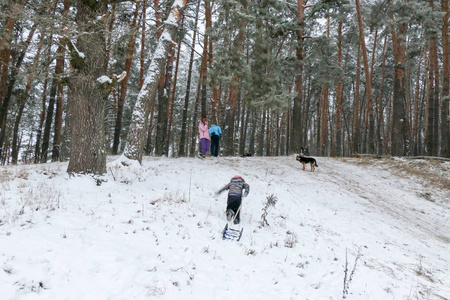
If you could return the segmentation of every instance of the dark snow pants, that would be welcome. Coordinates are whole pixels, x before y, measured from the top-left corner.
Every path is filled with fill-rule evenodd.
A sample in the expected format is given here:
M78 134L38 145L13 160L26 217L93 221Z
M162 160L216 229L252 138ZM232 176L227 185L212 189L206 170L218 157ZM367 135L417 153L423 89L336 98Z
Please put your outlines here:
M226 210L230 209L234 211L235 215L238 210L241 204L242 198L239 196L228 196L227 204L227 208ZM236 217L236 219L239 223L240 222L240 210Z
M215 135L211 135L211 156L217 157L219 153L220 137L221 136Z

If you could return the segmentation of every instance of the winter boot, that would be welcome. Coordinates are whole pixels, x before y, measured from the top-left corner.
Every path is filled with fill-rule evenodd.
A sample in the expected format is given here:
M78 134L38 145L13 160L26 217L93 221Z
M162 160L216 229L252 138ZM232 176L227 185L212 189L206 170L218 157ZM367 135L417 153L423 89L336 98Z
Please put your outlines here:
M226 214L227 218L227 221L231 221L233 219L234 215L234 211L230 209L228 209Z

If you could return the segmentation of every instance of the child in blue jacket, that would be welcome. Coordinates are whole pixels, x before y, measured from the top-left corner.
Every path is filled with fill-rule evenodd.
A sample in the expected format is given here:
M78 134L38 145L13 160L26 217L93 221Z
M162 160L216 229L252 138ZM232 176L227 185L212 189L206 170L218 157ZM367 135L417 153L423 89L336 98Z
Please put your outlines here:
M220 139L222 132L221 128L217 125L213 124L209 129L209 133L211 140L211 146L210 150L211 152L211 156L213 156L217 157L219 153Z

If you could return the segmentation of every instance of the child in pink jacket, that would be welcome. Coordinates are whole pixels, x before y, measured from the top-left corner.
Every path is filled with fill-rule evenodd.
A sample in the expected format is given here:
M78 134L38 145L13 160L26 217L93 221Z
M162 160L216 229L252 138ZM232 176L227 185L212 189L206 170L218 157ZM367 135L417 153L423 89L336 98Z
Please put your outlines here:
M208 130L208 121L206 116L203 116L203 118L199 125L199 131L201 146L201 152L200 156L203 158L205 157L205 153L208 152L209 148L210 140L210 136Z

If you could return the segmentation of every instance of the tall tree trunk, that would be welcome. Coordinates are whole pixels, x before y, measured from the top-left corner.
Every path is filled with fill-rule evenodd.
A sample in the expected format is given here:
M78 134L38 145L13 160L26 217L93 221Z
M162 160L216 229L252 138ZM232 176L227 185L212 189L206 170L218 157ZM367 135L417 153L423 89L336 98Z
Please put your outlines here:
M201 0L198 0L197 5L195 22L192 40L190 57L188 71L187 75L186 92L184 101L184 105L182 113L182 126L180 136L180 140L178 152L178 156L182 157L186 155L185 150L186 150L187 128L188 123L187 122L187 118L189 103L192 75L192 71L194 59L195 47L195 43L197 31L198 19L200 3ZM206 1L205 4L206 6Z
M394 29L392 32L394 59L394 77L393 100L393 108L392 106L393 113L391 133L391 154L395 156L402 156L409 155L408 119L406 115L405 100L406 89L405 66L406 53L405 38L407 30L406 24L403 23L398 26L398 34Z
M360 46L362 51L363 57L364 68L366 85L365 88L365 93L367 97L367 114L366 114L369 127L369 137L371 136L373 139L374 133L373 135L374 129L373 110L372 97L372 87L371 78L369 64L365 42L365 39L361 12L359 0L355 0L358 21ZM369 153L374 153L374 144L371 140L369 149Z
M45 121L46 109L46 101L48 82L48 72L46 72L46 75L43 84L42 100L41 103L42 103L41 107L42 109L39 115L39 120L37 132L36 136L36 140L34 156L34 163L37 163L36 164L40 161L41 155L41 149L42 133L43 125Z
M225 122L225 126L223 130L223 154L226 156L234 155L235 147L234 140L235 128L234 124L236 115L239 92L239 78L236 76L234 76L230 84L230 89L229 96L230 106L226 113Z
M240 137L238 154L242 155L244 153L245 149L246 138L247 124L248 121L249 120L245 118L246 112L247 110L247 118L248 118L248 108L246 108L247 100L245 95L242 104L241 120L240 123L241 123L239 135Z
M198 110L199 106L200 98L201 80L199 80L197 87L196 97L194 107L194 111L192 117L192 123L190 151L190 156L194 156L198 151L196 151L196 147L198 146L197 140L198 134L199 136L198 127L199 123L198 118ZM201 79L201 75L200 73L200 77Z
M429 72L428 77L429 81L428 100L428 117L426 138L427 154L435 156L438 155L438 144L439 134L438 130L439 118L439 74L437 42L437 34L434 32L430 33L429 54ZM433 11L433 1L429 0L429 5Z
M263 156L264 154L264 146L265 134L266 116L266 111L265 109L262 113L261 127L260 130L258 137L258 141L256 154L259 156ZM261 117L261 114L260 115Z
M230 106L226 113L226 124L223 130L223 155L235 155L235 145L234 141L235 129L234 123L236 116L237 109L237 105L239 100L241 79L235 74L234 74L229 85L230 91L229 95L230 99ZM244 33L246 26L246 21L243 19L241 19L237 36L233 42L233 46L237 53L243 52ZM244 12L247 8L246 3L242 3Z
M57 61L55 68L55 73L52 79L52 82L50 90L48 109L46 110L47 114L45 122L44 133L42 139L42 151L41 155L40 160L43 163L47 162L48 151L50 142L51 125L53 120L54 105L56 101L56 96L59 77L57 73L57 68L59 72L61 68ZM49 66L52 59L51 54L51 49L49 46L47 56L47 65ZM51 34L49 38L51 45L53 42L53 35ZM43 105L45 106L45 97L44 95ZM50 72L48 67L47 68L46 72ZM42 36L45 37L45 34Z
M142 24L141 27L141 39L140 60L140 68L139 85L139 89L141 89L144 83L145 63L145 51L146 23L146 9L147 5L146 4L146 0L143 0Z
M0 36L0 161L2 160L3 146L6 135L6 128L7 118L11 97L19 71L29 46L36 30L37 24L33 25L28 35L28 37L25 43L25 47L19 56L15 65L11 70L11 74L9 74L9 70L11 57L11 44L14 27L21 14L24 4L28 1L23 0L10 4L8 15L11 17L6 21Z
M212 68L213 62L213 40L211 36L212 28L212 11L210 1L204 1L205 9L205 26L206 24L205 30L208 37L208 43L209 41L208 50L208 64L210 68ZM211 78L212 93L211 112L211 121L215 124L219 124L220 121L219 116L219 110L217 107L220 101L220 95L219 88L215 79Z
M253 108L252 111L252 123L250 135L249 147L248 152L253 155L255 154L255 138L256 134L257 120L258 120L256 111Z
M205 34L204 37L203 44L202 65L201 63L202 68L201 75L202 73L201 80L201 115L203 116L207 116L208 114L206 89L207 85L208 59L208 41L209 35Z
M166 151L164 148L166 144L167 121L168 103L168 96L170 92L170 88L171 74L167 74L167 72L171 71L174 58L174 53L173 51L176 40L176 34L173 39L173 43L169 51L167 62L160 75L157 97L157 110L158 112L155 125L156 129L155 142L155 149L154 154L158 156L165 155ZM169 0L166 4L166 12L170 7L170 3ZM162 25L162 20L160 16L158 18ZM159 10L156 5L154 9ZM162 31L159 31L159 34L162 34ZM160 1L155 0L155 3ZM160 37L158 35L158 40ZM158 12L155 13L158 15Z
M265 154L266 156L270 156L272 155L271 151L272 135L272 128L271 124L272 122L271 109L268 109L267 111L266 124L266 133Z
M342 108L343 86L342 79L343 78L339 77L336 89L336 143L335 150L333 155L338 156L342 156L342 123L341 112ZM337 55L337 63L339 68L343 67L342 66L342 27L343 23L341 20L338 24L338 31L337 44L338 48Z
M172 130L173 120L174 107L175 103L175 98L177 83L179 64L182 41L181 38L178 42L178 45L176 59L176 64L174 76L173 75L174 80L171 94L169 100L169 108L170 110L168 116L168 125L167 132L166 145L167 153L169 156L170 143ZM181 27L183 27L184 20L184 16L183 14L181 23ZM175 150L174 147L172 151L173 155L175 155ZM173 145L175 145L175 141L173 141Z
M137 26L137 22L139 11L139 2L136 2L136 6L132 22L130 27L131 31L131 35L129 39L128 46L127 55L125 61L125 65L124 70L126 74L125 78L121 81L120 86L120 92L117 104L117 112L114 131L114 137L112 150L112 154L118 154L119 150L121 131L122 133L122 125L123 113L126 95L127 93L128 83L133 57L138 30Z
M50 142L50 138L51 126L52 125L54 108L56 100L57 89L57 85L56 78L53 78L50 90L48 109L46 110L47 114L45 122L44 131L42 142L42 151L40 159L41 163L43 163L47 162L48 152Z
M154 125L154 121L155 115L154 117L156 102L156 98L149 100L152 102L150 116L149 124L147 133L146 144L144 148L146 154L148 155L154 150L155 146L155 142L152 141ZM156 34L158 41L161 36L163 31L162 10L160 6L160 0L153 0L154 5ZM155 97L160 94L163 94L159 91L163 89L164 81L164 76L165 68L162 68L158 84L158 88ZM143 59L143 52L141 52L141 70L143 67L144 62ZM139 89L142 89L143 83L143 78L141 78L142 82ZM169 2L166 3L169 4Z
M57 88L56 109L55 113L54 134L52 156L52 162L60 160L62 142L63 108L64 86L60 81ZM65 49L61 44L57 50L56 59L55 76L61 76L64 72L64 57ZM65 19L68 14L70 6L70 0L64 0L64 10L63 15Z
M107 63L105 29L104 23L97 17L106 14L107 2L94 2L87 0L79 0L77 4L77 22L80 32L76 44L77 52L68 42L71 50L73 73L70 79L69 88L70 99L68 110L68 116L71 120L71 148L70 159L67 172L72 173L81 173L102 174L106 172L106 158L105 135L103 118L105 111L105 88L98 80L104 73ZM83 52L84 56L78 54Z
M441 9L444 14L442 18L442 37L443 35L442 43L443 63L442 61L443 69L442 95L441 122L441 156L446 157L450 157L450 127L449 112L450 98L449 94L450 82L449 75L450 71L449 60L449 29L449 9L448 0L441 0Z
M353 153L358 153L360 150L360 132L361 134L360 125L359 111L360 107L360 65L361 49L361 45L359 44L357 57L356 76L355 91L355 95L353 111L353 126L352 135L353 147L352 149Z
M383 50L381 82L380 83L379 94L376 102L377 110L377 121L376 136L378 144L377 143L378 153L380 155L384 154L383 145L382 131L384 118L383 115L383 93L382 93L384 86L385 81L386 59L387 34L384 40Z
M299 153L303 136L302 133L302 122L301 115L303 80L303 38L304 26L303 22L304 14L304 0L297 0L297 16L298 28L296 34L297 43L296 50L296 57L298 65L297 73L295 79L295 91L296 95L293 100L292 121L292 127L290 139L290 153Z
M158 112L156 128L155 151L155 155L160 156L168 154L168 149L166 149L167 130L168 122L169 97L171 89L172 83L172 74L175 51L174 44L175 46L175 40L171 47L165 70L163 73L164 77L164 83L160 92L158 99Z
M417 72L413 100L413 105L412 128L411 133L412 131L412 137L411 135L413 145L412 146L412 151L413 155L417 156L419 152L418 138L419 136L419 125L420 99L420 91L421 73L421 69L424 51L421 49L418 63Z
M329 143L328 117L329 113L329 102L328 96L329 98L329 91L326 87L322 89L321 121L320 136L319 148L319 152L323 156L324 156L328 155Z
M13 164L17 164L19 151L18 133L22 115L29 96L30 91L32 86L32 83L35 78L35 73L39 60L44 37L46 33L44 30L43 36L40 42L35 56L34 57L33 64L29 73L27 83L19 104L19 108L14 125L12 147L12 151L11 156Z
M141 164L148 124L147 120L152 104L155 100L159 79L164 68L169 53L176 35L183 11L186 4L187 0L178 0L173 3L169 16L166 21L164 31L154 52L154 55L150 64L144 84L139 93L133 113L124 154L127 158L139 161Z

